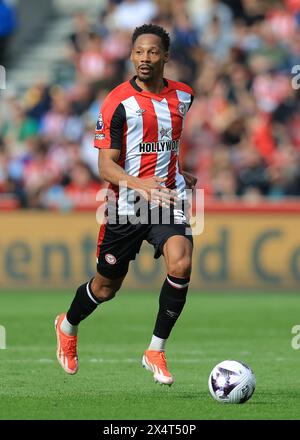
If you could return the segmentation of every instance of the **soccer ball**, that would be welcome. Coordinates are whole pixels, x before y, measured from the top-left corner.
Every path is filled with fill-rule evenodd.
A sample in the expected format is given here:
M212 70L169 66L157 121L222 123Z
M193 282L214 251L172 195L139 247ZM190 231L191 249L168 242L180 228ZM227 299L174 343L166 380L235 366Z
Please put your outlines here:
M210 392L213 398L219 402L228 403L243 403L250 399L250 398L254 392L256 384L256 380L253 372L250 367L249 367L243 363L233 360L226 360L221 362L214 367L210 374L208 383Z

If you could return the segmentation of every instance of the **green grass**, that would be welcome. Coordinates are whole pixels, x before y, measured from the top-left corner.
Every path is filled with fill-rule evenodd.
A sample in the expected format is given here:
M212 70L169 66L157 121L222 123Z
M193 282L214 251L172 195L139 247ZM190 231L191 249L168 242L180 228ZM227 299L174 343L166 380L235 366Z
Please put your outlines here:
M141 356L150 339L157 308L157 295L149 293L131 293L121 292L116 299L103 305L91 316L81 324L79 338L79 352L80 370L75 376L68 376L57 363L55 353L56 344L53 321L57 313L66 310L73 296L64 292L59 293L47 291L41 294L8 292L0 293L0 324L5 326L7 334L7 350L0 350L0 419L96 419L101 420L124 419L163 419L167 420L210 419L300 419L300 352L291 348L291 329L296 324L300 324L299 296L291 294L202 294L190 293L184 312L173 331L167 347L167 357L170 370L176 377L173 387L162 387L154 383L152 375L141 368ZM257 388L251 399L245 405L228 405L215 402L210 396L207 384L208 376L214 365L224 359L237 359L249 364L256 374Z

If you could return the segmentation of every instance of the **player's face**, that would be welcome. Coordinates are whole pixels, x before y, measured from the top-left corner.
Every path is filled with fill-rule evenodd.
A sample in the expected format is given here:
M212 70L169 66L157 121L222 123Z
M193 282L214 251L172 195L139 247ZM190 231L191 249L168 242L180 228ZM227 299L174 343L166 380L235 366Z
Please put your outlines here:
M162 45L160 37L156 35L150 34L144 34L139 36L136 40L131 53L131 60L135 67L137 75L139 80L145 82L150 82L163 76L164 64L168 61L169 53L165 51Z

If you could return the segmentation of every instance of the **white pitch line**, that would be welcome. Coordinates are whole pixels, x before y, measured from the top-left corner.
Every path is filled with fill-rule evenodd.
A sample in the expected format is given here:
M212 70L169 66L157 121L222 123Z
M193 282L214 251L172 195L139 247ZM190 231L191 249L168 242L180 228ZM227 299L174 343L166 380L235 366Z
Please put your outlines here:
M113 358L115 359L109 358L91 358L87 359L80 356L80 362L98 363L102 363L106 364L111 363L111 364L124 363L140 363L140 358L126 358L122 359L118 358L119 359ZM46 358L36 359L30 359L5 359L1 360L1 363L55 363L58 361L55 359ZM199 359L178 359L174 360L170 359L170 362L187 364L200 363L204 361ZM205 359L206 361L210 359Z
M8 347L10 351L17 351L15 352L24 351L41 352L54 351L50 348L45 348L45 346L29 345L18 346L11 345ZM129 351L126 347L122 348L118 348L111 347L109 348L101 348L102 353L111 354L116 354L125 353ZM180 355L205 355L205 352L202 350L181 350L177 352ZM82 352L93 351L95 347L93 344L89 344L79 350ZM131 352L134 353L134 350Z
M118 358L119 359L113 358L88 358L80 357L79 361L84 362L104 364L135 363L140 363L140 358L126 358L122 359ZM56 363L57 361L56 359L46 358L34 359L30 359L2 359L1 361L2 365L4 363L10 364L9 363L15 364L22 363L41 363L45 364L50 363ZM201 359L197 358L183 359L173 359L168 359L169 363L178 364L200 364L208 362L217 363L216 358L207 358ZM278 362L281 362L287 360L287 358L282 357L278 357L273 359Z

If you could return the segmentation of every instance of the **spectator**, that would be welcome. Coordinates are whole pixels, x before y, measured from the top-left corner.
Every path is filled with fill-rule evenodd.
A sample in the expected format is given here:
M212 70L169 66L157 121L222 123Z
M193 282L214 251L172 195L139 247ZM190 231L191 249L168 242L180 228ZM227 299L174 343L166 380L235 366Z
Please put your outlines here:
M78 210L96 209L99 204L96 199L96 195L103 185L98 182L93 176L89 168L86 164L82 162L77 162L72 169L70 174L71 182L66 186L65 190L67 198L70 200L72 207Z
M87 45L90 35L92 28L86 15L84 11L80 11L75 14L73 19L74 21L74 30L69 37L71 47L74 51L74 52L79 54L84 51Z
M146 23L151 21L155 16L157 11L157 7L152 1L148 0L123 0L115 9L112 14L111 19L111 23L114 28L119 28L131 32L134 28L142 23Z
M67 41L71 50L61 62L55 81L47 84L37 83L19 96L8 96L0 110L0 200L11 196L23 206L62 209L96 209L95 193L103 184L93 177L98 174L96 150L92 148L95 124L103 98L111 88L134 75L127 60L131 42L130 37L133 27L152 20L166 28L172 36L171 58L166 67L166 76L189 83L195 90L195 99L187 117L185 135L180 148L180 157L183 167L197 175L199 187L204 188L206 197L225 201L241 199L253 202L267 198L276 199L300 196L300 117L299 90L291 86L291 67L300 64L300 0L261 2L257 0L202 0L108 0L105 8L91 20L82 11L74 16L74 29Z
M107 57L104 55L102 47L102 40L97 34L92 33L89 38L85 49L80 55L78 59L78 74L80 78L84 79L90 83L98 81L105 78L109 75L111 69L110 68Z
M204 32L203 32L201 41L205 49L212 54L215 59L220 62L227 58L230 50L234 43L234 35L231 29L227 29L226 27L222 27L219 17L216 14L212 19L209 25L207 25Z
M9 116L0 129L0 133L3 140L4 144L12 157L21 155L25 153L27 148L26 143L27 139L34 137L38 134L38 125L35 119L28 117L25 110L20 103L13 99L10 104L10 108L8 112L8 116Z
M192 5L191 7L193 10L191 16L194 20L195 25L199 32L202 37L205 33L207 28L211 25L214 20L217 20L221 27L222 33L232 29L233 21L233 14L229 6L221 1L217 0L209 0L204 2L204 7L202 6L203 9L199 8L199 1L195 0L190 1Z
M83 130L83 122L80 118L72 112L71 103L67 97L65 91L58 89L53 91L52 92L52 105L49 111L43 117L41 122L40 133L44 136L51 142L59 141L61 139L65 139L75 141L81 138Z

